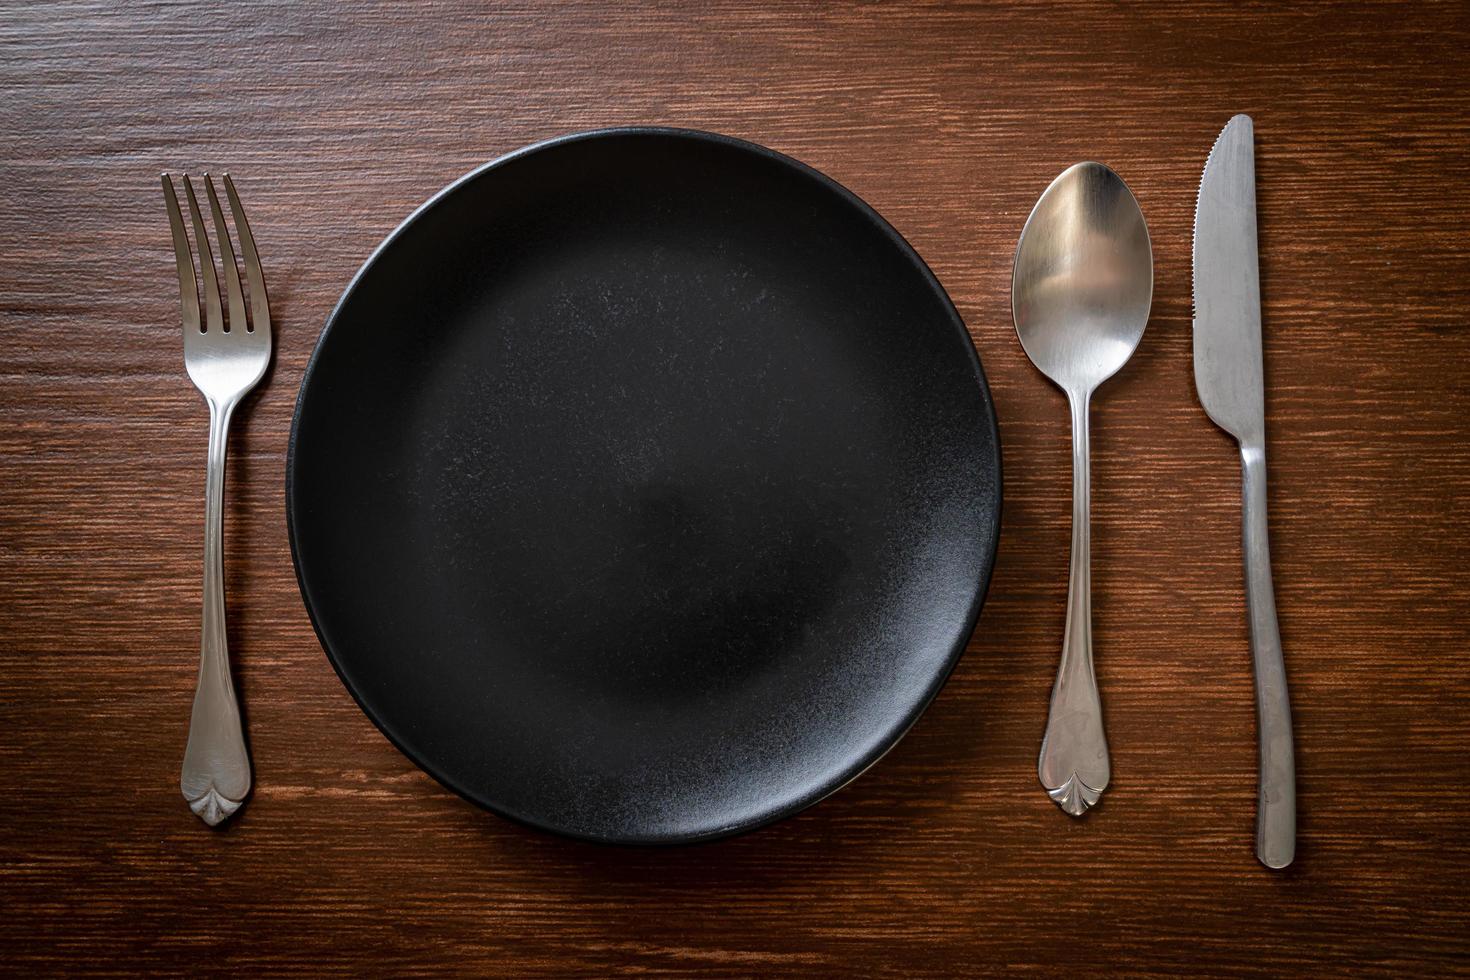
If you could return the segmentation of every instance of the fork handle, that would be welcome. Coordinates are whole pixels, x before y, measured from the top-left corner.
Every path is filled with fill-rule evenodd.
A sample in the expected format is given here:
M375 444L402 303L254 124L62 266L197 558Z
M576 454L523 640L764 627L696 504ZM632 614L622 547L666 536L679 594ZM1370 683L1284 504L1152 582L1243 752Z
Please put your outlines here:
M181 772L181 790L194 813L211 826L218 825L238 809L251 788L251 769L228 659L223 578L223 549L222 532L223 496L228 429L235 402L209 400L210 418L206 483L205 551L200 665L188 740Z
M1268 533L1265 448L1243 444L1243 551L1257 713L1258 758L1257 859L1270 868L1284 868L1294 860L1296 820L1294 752L1290 706L1273 589Z

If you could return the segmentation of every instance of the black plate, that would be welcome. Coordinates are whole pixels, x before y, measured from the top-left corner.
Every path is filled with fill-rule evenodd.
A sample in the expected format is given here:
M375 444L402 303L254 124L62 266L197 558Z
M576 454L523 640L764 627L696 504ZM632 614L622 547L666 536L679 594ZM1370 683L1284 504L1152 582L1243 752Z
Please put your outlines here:
M950 299L906 241L858 198L814 170L759 146L700 132L639 129L580 134L531 147L487 165L436 195L387 239L350 284L322 335L300 390L287 469L287 511L294 558L305 603L331 661L366 713L403 752L446 786L490 810L541 828L597 841L665 844L726 836L799 811L862 772L902 736L943 684L973 629L993 564L1000 508L1000 459L993 410L977 356Z

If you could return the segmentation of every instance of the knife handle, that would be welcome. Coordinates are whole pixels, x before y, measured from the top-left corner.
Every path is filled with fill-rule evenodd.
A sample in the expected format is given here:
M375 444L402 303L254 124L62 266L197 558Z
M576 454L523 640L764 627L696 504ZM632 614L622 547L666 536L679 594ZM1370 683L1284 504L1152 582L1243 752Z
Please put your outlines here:
M1253 657L1258 731L1258 800L1256 855L1265 866L1277 869L1286 867L1294 860L1296 819L1294 750L1289 699L1272 583L1267 516L1266 463L1264 447L1242 443L1243 485L1243 551L1250 636Z
M1090 476L1089 393L1073 393L1069 394L1073 433L1073 518L1067 617L1060 664L1053 689L1048 720L1038 763L1038 777L1052 799L1069 815L1080 817L1097 803L1110 778L1109 754L1103 727L1101 706L1093 668L1090 587Z

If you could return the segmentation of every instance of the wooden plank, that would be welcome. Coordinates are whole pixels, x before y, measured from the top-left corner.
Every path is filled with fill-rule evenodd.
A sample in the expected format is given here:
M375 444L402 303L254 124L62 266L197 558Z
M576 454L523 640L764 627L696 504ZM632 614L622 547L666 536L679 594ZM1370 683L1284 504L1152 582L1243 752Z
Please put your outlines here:
M61 969L509 974L854 972L888 977L1002 971L1417 973L1466 970L1470 820L1455 798L1470 759L1467 559L1470 176L1470 22L1465 5L788 4L733 0L682 4L256 3L226 5L8 4L0 22L0 878L0 965L19 974ZM980 627L952 681L909 737L873 771L812 811L747 837L691 850L619 850L572 844L511 826L448 795L396 753L358 711L322 657L296 591L282 515L283 461L296 388L322 322L359 262L422 198L488 158L556 133L634 122L694 126L757 140L824 170L879 208L932 265L968 322L994 388L1005 452L1006 504L1000 560ZM1086 157L1106 161L1130 182L1151 225L1158 266L1154 315L1137 357L1101 394L1093 417L1096 644L1116 774L1104 805L1084 822L1068 821L1037 787L1033 769L1063 622L1070 486L1064 403L1025 360L1009 325L1011 249L1034 199L1059 170ZM1216 132L1238 110L1257 119L1276 577L1300 751L1301 843L1297 867L1271 875L1253 861L1253 712L1239 563L1238 471L1231 446L1196 405L1189 358L1189 243L1197 175ZM187 813L176 787L197 655L204 412L182 372L171 256L156 178L162 168L234 172L264 254L278 329L275 369L238 421L227 502L231 635L259 787L237 821L213 834Z

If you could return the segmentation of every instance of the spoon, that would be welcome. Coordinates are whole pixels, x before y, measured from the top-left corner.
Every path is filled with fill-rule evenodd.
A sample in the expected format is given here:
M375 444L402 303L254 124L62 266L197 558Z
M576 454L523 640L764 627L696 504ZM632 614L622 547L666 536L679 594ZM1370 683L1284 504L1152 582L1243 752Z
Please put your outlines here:
M1068 168L1044 191L1022 230L1013 267L1012 313L1019 340L1033 364L1068 395L1073 437L1073 512L1068 607L1063 647L1038 765L1039 780L1053 800L1067 813L1079 817L1097 803L1110 778L1110 765L1092 659L1090 577L1089 403L1094 390L1126 363L1141 339L1149 315L1153 284L1151 244L1140 208L1124 181L1107 166L1087 161Z

